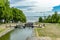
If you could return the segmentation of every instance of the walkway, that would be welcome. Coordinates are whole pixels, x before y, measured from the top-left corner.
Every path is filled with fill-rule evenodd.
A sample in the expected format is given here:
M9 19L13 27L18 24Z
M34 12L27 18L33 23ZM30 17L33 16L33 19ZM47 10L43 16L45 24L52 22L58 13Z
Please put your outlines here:
M0 27L0 37L6 34L12 30L14 30L14 27L10 27L10 25L13 26L16 24L1 24Z

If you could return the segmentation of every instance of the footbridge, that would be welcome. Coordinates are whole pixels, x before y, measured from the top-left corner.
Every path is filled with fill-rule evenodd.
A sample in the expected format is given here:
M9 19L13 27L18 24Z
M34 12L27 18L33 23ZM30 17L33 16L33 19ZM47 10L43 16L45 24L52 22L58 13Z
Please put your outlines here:
M40 25L38 25L33 22L30 22L26 23L20 23L16 25L16 28L21 28L30 27L34 28L32 27L38 27Z

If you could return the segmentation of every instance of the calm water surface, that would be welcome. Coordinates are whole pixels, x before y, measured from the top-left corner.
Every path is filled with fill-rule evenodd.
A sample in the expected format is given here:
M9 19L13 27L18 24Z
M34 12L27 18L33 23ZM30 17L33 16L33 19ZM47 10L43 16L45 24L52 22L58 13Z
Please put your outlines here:
M0 38L0 40L26 40L27 37L31 37L32 35L32 33L33 29L31 28L19 29L20 28L16 29L13 31L7 34Z

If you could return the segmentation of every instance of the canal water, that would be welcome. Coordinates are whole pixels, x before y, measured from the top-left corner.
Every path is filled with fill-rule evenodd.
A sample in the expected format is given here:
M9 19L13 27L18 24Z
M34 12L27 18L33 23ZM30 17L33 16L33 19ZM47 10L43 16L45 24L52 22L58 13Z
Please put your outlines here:
M14 30L13 31L8 33L0 38L0 40L26 40L27 37L31 37L33 33L33 29L28 27L24 28L21 28L23 29L18 28Z

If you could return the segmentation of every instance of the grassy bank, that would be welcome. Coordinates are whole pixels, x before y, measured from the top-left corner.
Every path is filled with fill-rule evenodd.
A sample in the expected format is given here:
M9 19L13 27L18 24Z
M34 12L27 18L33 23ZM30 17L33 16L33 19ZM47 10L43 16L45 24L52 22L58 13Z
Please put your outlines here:
M39 37L47 37L56 38L60 38L60 24L53 24L49 23L51 24L46 23L46 27L44 28L35 28L34 30L36 31L37 30L36 36L37 34L38 32Z
M14 29L14 27L9 27L12 26L16 26L16 23L9 23L7 24L1 24L0 27L0 37L6 34Z

